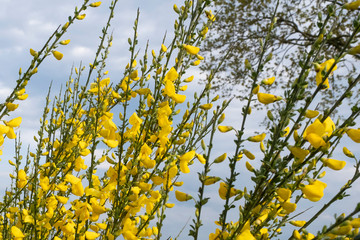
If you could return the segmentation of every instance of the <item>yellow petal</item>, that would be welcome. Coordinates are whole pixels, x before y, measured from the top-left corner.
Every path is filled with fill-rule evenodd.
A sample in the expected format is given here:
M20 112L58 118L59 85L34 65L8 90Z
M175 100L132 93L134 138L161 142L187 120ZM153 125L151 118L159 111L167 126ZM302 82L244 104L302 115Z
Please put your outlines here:
M344 168L346 164L346 162L344 161L337 160L333 159L325 158L327 159L322 159L323 162L325 166L326 166L334 170L340 170Z
M101 5L101 1L99 1L97 2L92 3L88 6L93 7L99 7Z
M248 138L249 141L254 142L260 142L264 140L266 136L266 135L265 133L261 133L263 134L256 135Z
M200 162L200 163L205 164L206 162L206 160L202 154L196 154L196 156Z
M172 95L172 99L177 103L183 103L186 99L186 95L176 94L173 96Z
M309 133L305 139L315 148L318 148L322 146L326 146L326 144L324 140L318 135L314 133L311 133L310 135Z
M263 93L258 92L257 95L258 101L261 103L266 104L264 105L269 104L282 99L281 97L271 94Z
M207 103L209 104L204 104L199 106L200 108L204 110L208 110L212 108L213 104L211 103Z
M283 188L280 188L276 190L276 193L285 201L287 201L291 196L291 192L292 194L291 190Z
M198 54L198 53L200 49L200 48L194 46L183 44L184 49L188 52L186 53L192 54L190 55L194 55Z
M317 119L312 123L312 124L307 127L304 133L303 137L306 138L308 134L313 133L319 136L323 136L326 133L324 124L319 121L321 120Z
M5 104L7 108L9 111L13 111L16 110L19 105L20 104L16 104L8 102L8 103Z
M281 204L280 202L281 207L288 213L294 212L296 210L297 206L295 203L287 202L282 202Z
M215 163L221 163L222 162L226 159L227 155L225 152L224 154L223 154L215 159L214 162Z
M180 168L181 172L185 173L185 174L190 172L190 170L188 166L189 162L185 161L180 161Z
M306 110L305 115L305 117L310 118L312 118L316 117L319 113L318 111L314 110Z
M245 149L244 148L243 152L247 158L251 159L249 160L254 160L255 158L255 156L249 151Z
M299 221L290 221L291 224L297 227L301 227L305 225L306 223L306 221L301 221L297 220Z
M195 157L195 153L197 153L193 150L191 151L190 151L184 154L180 157L180 161L184 161L188 162L190 161Z
M323 197L324 193L323 194L324 189L326 186L326 184L322 182L317 180L312 184L306 185L305 187L301 188L301 190L308 200L315 202L320 200Z
M348 149L345 147L343 147L343 153L347 156L351 158L354 158L354 154Z
M249 172L254 172L255 169L254 168L247 160L246 162L246 166L247 170L251 171Z
M16 226L12 226L11 229L11 234L16 238L23 238L25 237L21 230L17 227Z
M352 220L351 219L351 224L353 227L354 228L359 228L360 226L360 218L356 218Z
M192 197L191 195L190 195L176 190L175 192L175 196L177 200L182 202L183 201L187 201L193 198Z
M308 154L309 154L309 150L302 149L299 147L293 146L289 146L288 148L293 155L297 158L301 160L299 161L303 161Z
M83 15L79 15L75 18L79 20L83 20L86 16L86 14L81 14Z
M22 121L22 118L20 117L16 117L18 118L15 118L7 122L6 120L5 122L6 126L13 128L19 127Z
M86 231L85 234L86 239L91 240L93 240L100 236L100 234L94 232Z
M262 83L266 85L270 85L273 84L274 80L275 82L275 77L270 77L272 78L269 78L262 80Z
M230 189L229 197L233 197L236 193L236 190L234 188L228 189L228 185L226 183L222 182L220 182L219 192L219 196L224 200L226 199L226 195L229 193L227 193Z
M352 228L351 224L350 224L343 226L339 226L335 228L331 231L332 234L339 235L346 235L350 233L352 229Z
M61 60L63 58L63 54L60 52L56 51L52 51L53 56L58 60Z
M360 129L348 129L346 132L347 134L354 142L359 143L360 143Z
M203 181L204 183L204 185L211 185L217 182L221 179L220 177L206 176L205 180Z
M360 0L358 0L348 3L344 4L343 7L348 10L357 10L360 6Z
M218 130L223 133L231 131L233 128L234 127L228 126L218 126Z
M60 41L61 46L62 45L66 45L70 43L70 39L66 40L64 40Z
M39 54L34 50L31 48L30 49L30 54L35 57L36 56Z

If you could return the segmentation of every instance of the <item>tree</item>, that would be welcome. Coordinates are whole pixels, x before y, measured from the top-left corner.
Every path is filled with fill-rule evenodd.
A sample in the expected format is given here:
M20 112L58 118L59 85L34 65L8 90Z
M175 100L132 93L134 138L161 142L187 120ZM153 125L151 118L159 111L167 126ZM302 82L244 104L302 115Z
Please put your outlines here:
M214 3L216 20L204 45L204 50L206 57L206 64L202 66L202 70L207 71L217 65L219 57L228 54L227 59L221 69L221 74L212 86L215 91L221 91L223 96L233 95L241 99L250 83L249 78L245 78L247 70L244 64L246 58L252 64L256 65L261 48L258 40L264 39L268 31L268 25L276 7L276 1L258 0L253 1L245 0L219 0ZM280 1L276 14L276 26L271 33L270 46L267 53L272 53L273 58L265 68L265 74L261 78L277 77L274 86L283 89L288 86L298 74L297 67L302 63L298 61L305 54L309 52L312 44L319 36L318 29L322 27L322 22L329 11L334 11L332 3L338 6L344 5L344 0L336 1L318 0L314 1L294 0ZM351 36L351 28L358 22L353 22L353 17L358 15L360 11L347 11L339 7L328 20L328 28L332 29L324 38L323 52L313 62L321 62L325 59L331 58L345 47L349 48L356 45L357 38L349 44L345 41ZM329 99L334 99L347 84L347 79L356 71L360 58L359 53L342 59L342 63L347 69L341 73L337 73L335 77L330 79L333 91L327 91L321 96L328 101L322 101L322 109L330 105ZM353 96L350 102L356 102L359 97ZM308 83L314 85L315 80Z

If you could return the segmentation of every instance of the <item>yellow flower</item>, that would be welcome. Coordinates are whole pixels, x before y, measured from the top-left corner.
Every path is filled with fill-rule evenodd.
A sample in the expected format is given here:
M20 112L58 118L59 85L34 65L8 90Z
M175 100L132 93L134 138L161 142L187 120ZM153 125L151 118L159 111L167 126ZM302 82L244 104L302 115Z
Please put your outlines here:
M189 167L188 166L189 162L195 157L195 151L193 150L191 151L190 151L182 155L179 160L180 162L180 170L184 173L189 173L190 171Z
M34 50L31 48L30 49L30 54L35 57L38 56L38 52Z
M360 143L360 129L348 129L346 132L347 134L354 142L359 143Z
M162 52L166 52L167 51L167 47L163 44L161 46L161 50Z
M301 236L298 230L294 230L293 232L293 236L292 234L293 238L295 238L296 240L300 240L301 238Z
M320 85L321 83L325 86L324 89L330 88L329 87L329 82L327 77L324 82L322 82L323 78L322 71L326 69L327 72L335 62L335 59L330 59L321 64L319 66L316 70L317 71L316 76L316 81L317 85ZM337 69L337 65L335 65L333 69L331 71L330 75Z
M70 39L66 40L64 40L60 41L61 46L62 45L66 45L70 43Z
M21 239L25 237L21 230L17 227L16 226L12 226L11 229L11 233L14 238L19 238Z
M354 228L359 228L360 226L360 218L356 218L352 220L351 219L351 224L353 227Z
M163 90L163 94L168 96L172 98L176 103L181 103L185 101L186 100L186 96L184 95L177 94L175 90L175 86L173 82L178 78L178 74L176 70L172 67L169 71L165 76L164 80L165 84L165 88Z
M9 111L13 111L16 110L19 105L20 104L16 104L8 102L8 103L5 104L7 108Z
M275 82L275 77L270 77L272 78L269 78L262 80L262 83L266 85L270 85L273 84L274 80Z
M223 154L215 159L214 162L215 163L221 163L222 162L226 159L227 155L225 152L224 154Z
M204 104L199 106L200 108L204 110L208 110L212 108L213 104L211 103L207 103L209 104Z
M193 62L192 64L193 66L197 66L202 62L200 60L197 60Z
M315 148L318 148L324 146L326 146L326 144L322 137L319 136L319 135L312 133L310 133L310 135L309 133L305 139Z
M100 234L98 233L87 231L86 230L85 235L86 239L91 240L93 240L100 236Z
M24 94L17 97L18 100L23 100L27 99L28 95L29 94Z
M53 56L58 60L61 60L63 58L63 54L60 52L56 51L52 51Z
M325 146L326 144L323 138L321 137L326 136L330 136L334 130L335 129L335 125L329 116L322 124L319 119L316 119L312 124L307 127L305 131L303 136L306 140L310 142L310 143L314 148L318 148L322 146Z
M259 92L260 86L261 85L257 85L253 88L252 92L253 94L257 94Z
M189 83L187 82L192 82L194 78L194 76L191 76L187 78L183 81L186 82Z
M218 126L218 130L223 133L225 133L230 131L234 128L233 127L229 126Z
M347 156L351 158L354 158L354 154L349 150L345 147L343 147L343 153Z
M195 55L199 53L198 52L200 51L200 48L198 47L193 46L189 45L183 44L183 48L187 51L187 53L191 55Z
M247 170L251 171L249 172L254 172L255 170L253 166L247 161L246 162L246 166Z
M221 179L220 177L208 176L206 176L206 177L203 182L204 182L204 185L211 185L217 182Z
M280 188L276 190L276 193L280 196L283 201L287 201L291 196L291 190L283 188Z
M202 154L196 154L198 153L195 154L198 159L200 163L205 164L206 162L206 160Z
M297 207L298 206L294 203L292 203L288 201L280 203L281 206L287 213L288 214L295 211Z
M19 127L22 121L22 118L20 117L16 117L18 118L15 118L9 121L4 121L6 125L7 126L13 128Z
M192 197L191 195L190 195L176 190L175 192L175 196L177 200L181 202L183 201L187 201L193 198Z
M326 166L334 170L340 170L344 168L346 164L346 163L347 162L338 160L326 158L325 159L321 159L324 164L324 166Z
M297 227L301 227L305 225L306 223L306 221L302 221L298 220L296 221L292 220L294 221L290 221L291 224Z
M83 20L86 16L86 14L81 14L83 15L79 15L75 18L79 20Z
M352 225L350 224L349 224L342 226L338 226L334 228L331 232L332 234L339 235L346 235L350 233L352 229Z
M247 140L253 142L261 142L265 139L266 135L265 133L261 133L263 134L256 135L248 138Z
M99 1L97 2L92 3L88 6L93 7L99 7L101 5L101 1Z
M293 146L289 146L288 148L292 154L302 162L309 153L309 150L305 150L300 148L300 147Z
M167 203L164 205L168 208L172 208L176 205L173 203Z
M66 204L69 198L68 197L60 196L56 196L56 198L60 203L65 204Z
M343 7L348 10L357 10L359 8L360 4L360 0L358 0L348 3L344 4Z
M227 184L223 182L220 182L219 192L219 196L224 200L226 199L227 192L229 191L229 188ZM231 188L230 190L229 197L233 197L236 193L236 189L235 188Z
M205 13L209 20L214 22L216 19L216 18L210 9L209 11L205 11Z
M23 188L27 183L27 177L26 172L22 169L18 171L17 180L18 178L17 187L19 188Z
M305 186L306 187L301 188L302 193L306 196L305 197L311 201L315 202L320 200L323 196L324 194L323 192L327 185L324 183L318 180L316 180L316 181L310 184Z
M258 92L257 95L258 101L261 103L266 104L264 105L272 103L276 101L278 101L282 99L282 97L271 94L263 93Z
M247 158L251 159L249 160L254 160L255 158L255 156L249 151L245 149L244 148L243 152Z
M310 119L315 117L320 113L318 111L312 110L306 110L305 115L305 117L310 118Z

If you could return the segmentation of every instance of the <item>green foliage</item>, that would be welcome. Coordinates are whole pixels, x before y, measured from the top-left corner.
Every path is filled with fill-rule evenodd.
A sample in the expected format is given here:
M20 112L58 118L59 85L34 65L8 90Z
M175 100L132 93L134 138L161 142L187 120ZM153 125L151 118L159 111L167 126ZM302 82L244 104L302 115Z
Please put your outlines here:
M344 101L358 85L360 76L351 78L334 94L331 76L341 70L348 56L360 54L360 46L350 48L356 40L360 30L358 15L351 13L353 25L344 25L344 41L332 55L328 47L333 35L335 19L344 19L345 13L357 10L358 1L344 6L339 3L328 4L325 17L319 17L318 30L311 33L316 37L307 39L307 48L292 66L294 76L282 91L272 92L278 78L264 77L279 57L275 50L284 19L278 17L285 6L268 4L270 12L263 15L269 22L260 25L263 34L257 37L256 57L232 63L234 48L227 49L224 56L217 56L218 63L208 74L205 87L191 98L186 94L187 84L195 78L188 75L189 70L196 68L205 59L199 54L202 41L217 17L208 9L212 1L184 1L182 6L172 7L178 17L174 24L174 37L168 41L166 37L157 50L149 50L147 45L142 56L139 51L138 40L139 11L135 20L133 37L128 39L130 57L121 77L109 79L106 65L113 38L109 31L118 1L110 2L108 20L100 35L100 42L92 63L87 66L75 67L62 92L52 99L49 89L38 131L30 150L24 152L21 140L15 132L22 123L22 116L5 121L27 97L25 88L41 63L52 54L58 61L63 58L59 45L71 44L69 40L61 40L63 35L76 20L86 21L85 10L89 7L99 7L102 3L85 0L66 24L56 30L40 51L30 50L33 59L24 74L20 69L17 85L1 107L0 145L15 138L14 161L8 161L14 171L10 174L12 183L4 194L0 207L0 239L161 239L165 230L168 208L182 207L183 201L193 205L193 215L188 234L192 239L202 239L201 231L205 230L210 239L277 239L291 223L295 228L289 239L352 239L358 234L360 226L360 202L348 215L341 213L335 216L334 223L310 234L307 229L334 203L351 196L349 191L360 176L358 156L344 146L343 150L345 161L332 158L342 145L341 138L360 144L360 129L355 128L360 111L357 103L348 108ZM219 103L219 96L212 97L210 90L223 65L241 69L241 78L247 81L246 93L239 103L243 110L236 120L240 126L222 125L226 121L224 112L234 98ZM327 184L319 180L327 173L323 170L340 171L346 166L352 165L353 176L347 176L347 182L324 202ZM258 115L251 112L259 104L273 106L273 111L262 111L261 115L268 118L269 127L252 132L247 127ZM233 152L218 153L215 146L218 142L218 134L234 134ZM217 209L216 230L205 225L204 216L210 205L221 201L222 208ZM323 204L309 219L304 219L297 207L310 202ZM188 193L188 182L179 182L185 174L198 175L198 195ZM317 106L323 93L333 96L326 109ZM210 185L218 184L218 196L210 197ZM245 174L250 174L248 181L239 181ZM254 144L259 144L259 151L252 151ZM343 112L341 116L335 112L340 108ZM218 168L224 169L221 173L214 171Z

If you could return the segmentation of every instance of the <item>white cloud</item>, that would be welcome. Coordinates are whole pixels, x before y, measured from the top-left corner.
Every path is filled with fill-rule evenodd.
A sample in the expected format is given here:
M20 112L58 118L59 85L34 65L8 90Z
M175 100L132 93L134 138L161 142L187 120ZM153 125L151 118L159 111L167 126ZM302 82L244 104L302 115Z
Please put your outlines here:
M91 48L84 46L75 46L69 51L71 51L71 55L77 60L82 60L80 59L88 58L92 56L94 56L94 52Z

